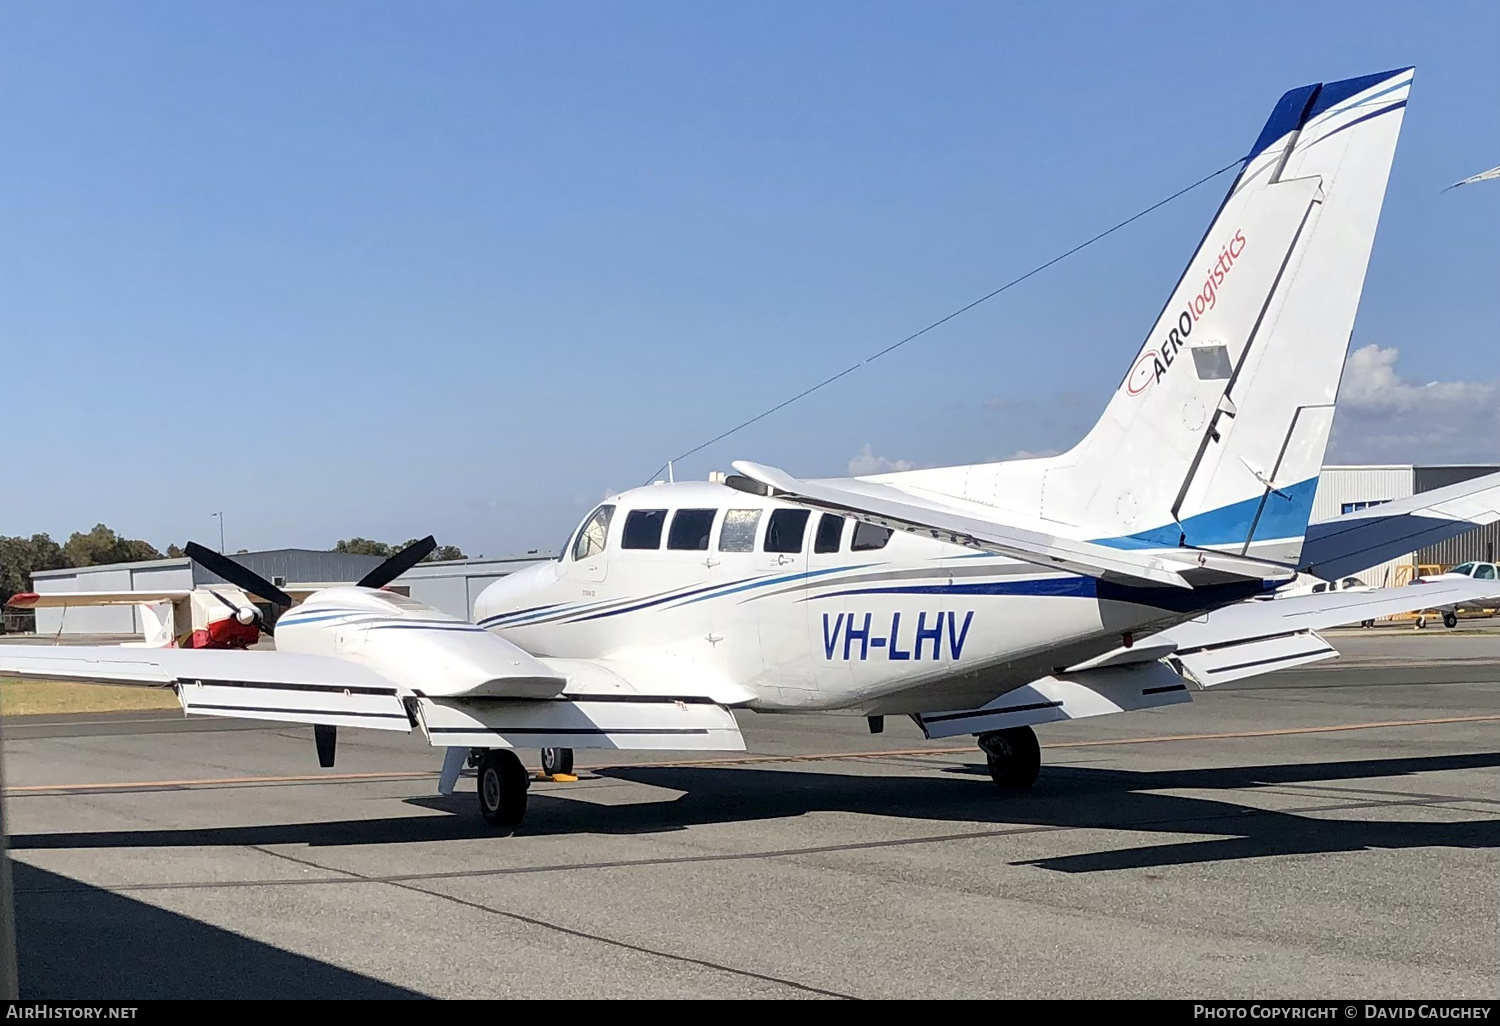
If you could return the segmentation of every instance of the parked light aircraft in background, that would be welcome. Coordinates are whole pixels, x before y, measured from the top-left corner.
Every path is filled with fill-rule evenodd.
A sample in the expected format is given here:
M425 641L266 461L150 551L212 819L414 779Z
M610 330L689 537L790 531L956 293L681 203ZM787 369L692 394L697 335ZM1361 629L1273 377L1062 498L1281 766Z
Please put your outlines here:
M1452 628L1457 626L1459 611L1469 611L1494 610L1500 607L1500 565L1483 561L1462 563L1441 574L1425 575L1415 579L1410 583L1421 585L1443 582L1472 580L1485 590L1485 594L1476 596L1471 600L1451 605L1429 605L1423 607L1424 612L1429 610L1440 613L1445 627ZM1417 616L1416 626L1422 628L1426 626L1426 616Z
M16 594L5 603L8 608L25 610L103 606L137 606L141 616L144 640L131 647L229 648L246 648L260 640L258 621L262 616L249 595L233 587L213 586L193 589L169 589L154 591L86 592L40 594L33 592Z
M194 648L245 649L257 643L262 633L273 634L262 607L272 602L267 597L226 584L213 584L189 589L167 589L151 591L99 591L47 593L28 592L15 594L4 604L9 608L26 610L121 606L136 606L141 615L144 641L127 644L133 647L160 648L165 647ZM279 593L294 603L331 585L301 583L276 586ZM207 551L194 544L192 554Z
M1281 99L1098 425L1063 456L835 480L800 480L779 470L743 462L726 482L652 485L615 496L587 516L558 558L498 580L479 597L473 624L380 588L423 554L406 549L355 586L320 590L277 621L275 652L0 646L0 673L174 687L187 713L314 723L321 763L332 765L337 726L421 731L446 753L439 789L450 793L466 761L477 765L479 809L489 823L511 828L523 817L529 778L514 748L742 750L734 709L864 714L877 731L887 715L910 715L929 738L975 734L1000 788L1029 787L1041 765L1034 724L1186 702L1195 689L1336 655L1316 629L1411 608L1413 588L1247 602L1308 570L1343 575L1467 528L1495 511L1500 480L1472 482L1442 499L1405 499L1310 532L1307 521L1411 76L1410 69L1292 90ZM291 606L290 598L226 557L195 547L194 558L243 590ZM1427 584L1422 601L1468 599L1475 581Z

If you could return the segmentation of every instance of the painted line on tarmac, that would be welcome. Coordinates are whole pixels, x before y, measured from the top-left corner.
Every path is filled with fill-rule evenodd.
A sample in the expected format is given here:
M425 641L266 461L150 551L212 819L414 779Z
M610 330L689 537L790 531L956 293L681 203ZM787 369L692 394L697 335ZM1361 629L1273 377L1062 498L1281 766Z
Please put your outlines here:
M437 770L272 776L259 776L73 784L11 786L4 789L4 794L58 793L156 788L162 789L243 785L346 782L353 781L390 781L433 778ZM1477 715L1231 732L1218 732L1095 740L1048 742L1040 746L1045 749L1077 748L1291 736L1391 728L1500 721L1500 714ZM589 770L724 766L911 757L973 753L974 745L951 747L788 755L774 755L670 761L599 764L580 767Z

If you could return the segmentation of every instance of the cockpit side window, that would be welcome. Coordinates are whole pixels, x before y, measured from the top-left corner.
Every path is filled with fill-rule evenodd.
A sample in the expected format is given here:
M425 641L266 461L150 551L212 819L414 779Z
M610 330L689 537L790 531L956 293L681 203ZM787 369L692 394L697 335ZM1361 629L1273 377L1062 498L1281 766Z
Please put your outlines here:
M602 505L589 516L577 534L572 547L572 557L575 561L589 558L603 552L606 546L610 522L616 507L612 505Z
M626 549L655 550L660 548L667 510L662 509L648 510L638 509L630 512L627 516L622 534L621 548Z
M714 520L717 513L717 509L681 509L674 514L668 537L668 550L687 550L706 551L709 546L709 540Z
M758 509L730 509L726 513L720 532L718 548L722 552L753 552L758 526L762 511Z
M856 523L851 544L851 551L869 551L883 549L887 544L892 534L891 529L874 525L862 521Z
M1478 564L1473 575L1474 579L1490 580L1496 579L1496 567L1488 564Z

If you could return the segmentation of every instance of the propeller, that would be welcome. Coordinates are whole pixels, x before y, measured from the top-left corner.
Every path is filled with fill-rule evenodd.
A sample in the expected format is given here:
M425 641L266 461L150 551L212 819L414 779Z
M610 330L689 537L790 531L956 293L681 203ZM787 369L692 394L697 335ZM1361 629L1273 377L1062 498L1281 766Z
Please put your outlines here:
M375 589L382 588L420 562L436 548L437 544L434 537L430 535L413 543L397 552L373 569L357 582L357 586Z
M192 560L248 594L265 599L285 608L295 605L295 600L281 589L236 561L192 541L186 544L184 552ZM262 616L254 615L260 629L266 635L274 637L274 628ZM238 610L235 617L242 623L244 610Z

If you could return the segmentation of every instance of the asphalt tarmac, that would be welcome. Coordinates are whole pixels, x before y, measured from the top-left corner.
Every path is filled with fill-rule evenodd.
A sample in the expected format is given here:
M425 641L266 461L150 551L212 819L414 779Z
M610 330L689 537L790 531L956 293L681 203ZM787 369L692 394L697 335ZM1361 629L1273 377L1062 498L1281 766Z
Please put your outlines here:
M580 782L533 784L527 822L515 837L494 837L478 818L471 777L450 800L434 794L440 754L416 737L342 731L337 768L317 768L310 728L259 726L151 713L8 722L4 750L23 998L281 997L1500 997L1500 632L1338 632L1341 660L1198 693L1191 705L1040 728L1045 768L1034 791L1018 797L998 794L968 738L928 743L903 719L873 737L860 717L743 715L750 753L699 758L579 752Z

